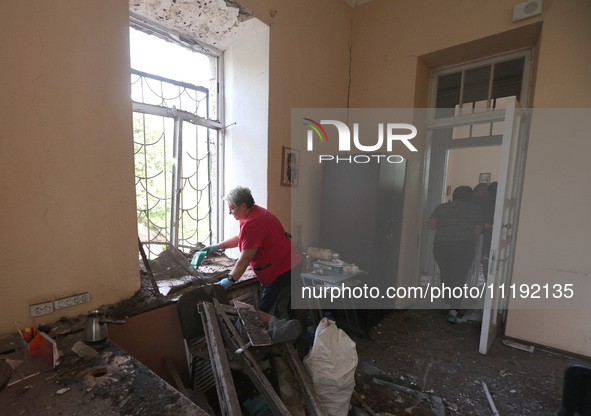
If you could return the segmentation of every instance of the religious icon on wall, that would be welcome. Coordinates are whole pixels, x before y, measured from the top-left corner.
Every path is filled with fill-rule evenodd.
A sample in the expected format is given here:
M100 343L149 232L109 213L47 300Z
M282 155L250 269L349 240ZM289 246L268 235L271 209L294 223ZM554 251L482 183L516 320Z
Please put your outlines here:
M490 184L491 178L491 173L480 173L479 176L479 183L483 183Z
M298 186L299 180L299 150L297 150L285 147L282 147L282 154L281 177L281 186Z

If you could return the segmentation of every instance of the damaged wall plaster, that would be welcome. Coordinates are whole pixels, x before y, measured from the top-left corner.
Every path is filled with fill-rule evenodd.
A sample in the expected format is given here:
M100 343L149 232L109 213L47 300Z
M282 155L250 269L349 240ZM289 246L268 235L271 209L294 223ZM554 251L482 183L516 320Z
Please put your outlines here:
M370 0L345 0L346 3L353 8L369 2Z
M215 47L223 51L238 38L251 26L245 23L254 16L254 12L245 7L235 0L172 0L168 1L154 0L130 0L129 9L134 12L158 22L167 27L198 41Z

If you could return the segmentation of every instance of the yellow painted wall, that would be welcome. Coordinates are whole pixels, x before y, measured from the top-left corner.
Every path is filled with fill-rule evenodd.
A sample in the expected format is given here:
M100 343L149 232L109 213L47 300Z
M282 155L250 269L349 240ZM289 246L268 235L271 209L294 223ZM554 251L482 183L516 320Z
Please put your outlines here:
M139 287L134 198L131 111L129 92L128 12L126 2L97 0L56 2L0 2L0 49L2 53L0 100L0 187L2 194L0 225L1 332L12 330L14 320L28 322L29 304L87 291L91 293L92 303L62 311L71 315L129 296ZM511 19L516 0L477 2L470 0L376 0L352 9L342 0L304 1L242 0L270 29L270 52L268 206L287 225L290 220L290 188L279 186L281 146L290 146L290 108L345 107L350 97L350 107L426 107L429 72L432 67L461 62L533 43L538 16L514 24ZM589 195L581 196L588 184L583 163L591 142L567 137L575 157L565 154L557 159L550 137L530 140L516 257L514 280L533 271L531 259L546 237L540 223L555 222L560 201L548 201L547 181L561 188L561 196L577 200L577 207L562 219L567 230L579 230L571 244L583 244L589 232L582 208L589 205ZM591 28L591 4L586 0L545 0L536 79L534 107L590 107ZM546 312L510 313L507 332L534 342L585 353L589 348L588 312L553 315ZM399 276L413 281L416 277L417 240L421 225L420 210L424 144L416 137L420 152L409 159L404 213L403 238ZM555 244L555 257L544 259L542 274L569 257L569 248ZM586 262L580 261L576 270L587 275L591 272ZM348 98L350 45L352 49L351 94ZM304 228L304 245L314 237ZM60 312L38 321L58 319ZM535 189L545 189L543 198Z
M36 323L49 322L63 315L76 315L105 303L111 303L133 294L139 287L131 115L127 4L117 0L60 1L0 2L0 50L2 54L0 69L0 184L2 199L0 203L0 332L15 331L14 320L23 327L31 325L28 305L84 292L90 292L91 302L38 318Z
M445 201L451 200L452 194L454 189L459 186L469 186L473 189L479 182L479 177L480 173L491 173L491 182L497 181L500 161L500 146L489 146L491 147L469 148L453 149L449 151L446 187L450 187L450 195L446 196Z
M536 22L537 18L532 18L516 23L512 22L513 5L517 3L512 0L489 2L475 2L471 0L440 1L436 0L413 1L409 0L374 0L354 9L352 32L353 53L351 107L418 108L428 107L429 71L438 66L455 64L501 52L524 47L527 43L532 44L534 38L528 30L529 40L522 36L499 36L499 34L521 29ZM420 152L404 155L408 160L398 284L411 286L416 284L417 274L418 239L422 224L421 205L423 166L425 139L420 133L413 142ZM398 308L409 305L409 301L399 303Z
M533 17L517 23L512 22L513 6L520 1L475 2L470 0L439 1L375 0L354 9L352 30L353 57L351 107L421 107L427 105L428 70L441 66L455 64L533 44L537 38L535 84L534 107L591 107L591 78L588 70L591 66L591 3L585 0L548 0L544 2L543 28L538 39L536 27L540 17ZM534 120L529 145L513 279L516 283L536 273L542 280L573 257L572 252L581 254L568 269L584 281L591 273L591 266L582 251L589 248L589 229L583 207L591 207L590 194L581 190L588 188L589 176L585 157L591 149L591 142L581 137L561 137L558 145L556 134L544 134ZM591 349L590 311L510 311L506 335L587 355ZM417 140L421 153L409 160L409 172L406 193L399 284L416 282L417 239L422 226L419 207L421 202L423 144ZM547 232L548 228L556 231L563 230L564 239ZM591 289L590 283L579 288L586 294ZM538 253L552 251L552 256L542 257ZM547 199L556 191L561 197Z
M541 281L558 278L576 284L574 290L588 299L591 292L591 228L586 220L591 204L589 157L591 146L589 135L591 110L591 78L588 73L591 65L591 2L585 0L553 1L544 3L545 15L541 36L534 108L578 108L586 110L573 110L573 119L564 126L549 124L543 114L535 113L529 143L513 278L515 283L530 282L533 277ZM585 355L591 357L591 311L587 309L557 311L547 310L509 310L506 335ZM572 126L584 122L589 128L581 132L572 132Z
M269 101L268 194L268 207L282 222L287 230L295 234L295 230L290 229L291 197L292 188L280 185L281 154L282 146L291 147L291 108L346 108L349 76L351 21L353 10L343 0L309 0L287 1L261 0L243 0L242 3L254 11L257 18L270 26ZM317 224L317 219L303 218L302 238L308 246L318 233L311 224ZM272 18L271 11L275 12Z
M128 27L128 8L125 2L89 0L85 2L3 2L0 6L0 42L2 54L0 102L2 175L0 181L3 197L0 221L0 254L2 261L0 304L2 308L0 332L14 330L13 320L29 325L29 305L83 292L90 292L91 302L38 318L37 323L49 322L63 315L76 315L92 308L131 296L139 287L131 115ZM264 0L244 1L271 29L268 206L290 228L290 188L280 186L280 155L282 146L290 146L290 116L292 107L346 107L349 78L351 8L342 0L283 2Z

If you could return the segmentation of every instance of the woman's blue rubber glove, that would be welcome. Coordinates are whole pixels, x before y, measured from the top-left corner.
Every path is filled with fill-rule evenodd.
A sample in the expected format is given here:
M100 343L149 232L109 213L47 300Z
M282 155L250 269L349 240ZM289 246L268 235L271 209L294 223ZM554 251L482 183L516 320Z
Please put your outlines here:
M200 251L206 251L208 255L209 254L213 252L220 251L221 249L219 244L215 244L206 247Z
M221 285L226 289L230 288L233 284L234 282L228 277L226 277L215 284L219 284Z

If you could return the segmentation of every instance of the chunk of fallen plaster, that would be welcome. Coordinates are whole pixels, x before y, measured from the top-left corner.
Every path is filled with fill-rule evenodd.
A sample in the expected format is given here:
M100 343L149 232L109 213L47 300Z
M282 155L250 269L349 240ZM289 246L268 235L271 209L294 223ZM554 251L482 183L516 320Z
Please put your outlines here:
M80 341L77 341L71 349L78 355L85 360L88 361L92 359L98 355L98 353L95 349L84 343Z
M502 339L502 343L507 346L521 350L527 352L533 353L535 348L533 345L525 345L521 343L507 339Z
M10 365L10 367L14 370L22 364L24 362L21 360L17 360L5 359L6 363Z

